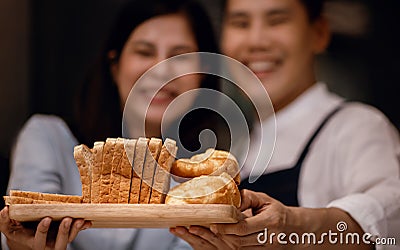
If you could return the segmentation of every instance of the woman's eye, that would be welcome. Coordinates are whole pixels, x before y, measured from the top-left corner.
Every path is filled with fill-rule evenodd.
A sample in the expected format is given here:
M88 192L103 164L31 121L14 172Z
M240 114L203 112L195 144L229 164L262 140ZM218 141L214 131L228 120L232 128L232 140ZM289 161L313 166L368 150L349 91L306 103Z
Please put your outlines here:
M153 55L154 53L152 51L144 50L135 50L135 53L141 56L148 57L154 56Z
M189 52L177 52L179 53L174 53L168 56L170 57L168 58L175 57L177 58L174 60L186 60L190 58L190 55L185 54Z

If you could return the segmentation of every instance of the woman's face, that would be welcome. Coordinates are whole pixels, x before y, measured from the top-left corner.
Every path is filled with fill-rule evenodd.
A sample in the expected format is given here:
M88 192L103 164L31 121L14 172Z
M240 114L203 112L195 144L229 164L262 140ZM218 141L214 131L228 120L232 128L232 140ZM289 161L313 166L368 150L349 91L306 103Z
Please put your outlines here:
M185 53L194 52L198 51L198 47L193 33L186 17L180 14L172 14L154 17L144 22L134 29L130 35L123 48L118 62L111 66L111 70L114 80L117 85L122 104L125 105L131 90L135 83L145 72L158 63L171 57ZM134 91L138 94L132 104L130 110L140 117L145 117L146 123L160 125L165 111L170 103L178 96L189 90L200 87L201 76L197 74L190 74L176 79L166 84L154 97L154 94L162 85L166 83L166 79L181 72L183 68L187 67L188 63L184 59L172 64L163 64L150 74L147 74L143 81L135 87ZM189 98L190 100L184 103L188 105L180 105L181 110L174 110L174 114L175 118L187 110L192 103L194 98ZM149 102L151 104L146 112L146 109Z

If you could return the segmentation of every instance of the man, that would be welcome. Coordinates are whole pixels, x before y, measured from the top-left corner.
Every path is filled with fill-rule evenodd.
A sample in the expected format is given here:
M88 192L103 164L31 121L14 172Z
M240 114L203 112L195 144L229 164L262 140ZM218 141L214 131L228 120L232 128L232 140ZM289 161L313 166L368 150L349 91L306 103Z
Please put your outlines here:
M297 249L308 247L315 249L374 249L374 239L381 237L396 237L400 231L400 169L399 164L400 148L398 132L380 112L371 107L357 103L344 103L342 98L328 92L324 84L317 82L314 70L315 56L326 49L330 37L329 26L322 14L323 1L306 0L226 0L222 29L221 46L223 53L241 62L254 72L268 92L276 112L277 136L275 150L266 172L254 184L244 179L242 188L257 191L242 190L242 209L248 217L236 224L226 225L212 225L210 230L200 227L170 229L172 233L186 240L196 249ZM255 129L251 138L259 138L262 131ZM272 121L269 117L260 122L265 125ZM245 166L243 173L249 173L246 169L262 166ZM349 233L358 239L350 240ZM377 250L387 246L376 245Z

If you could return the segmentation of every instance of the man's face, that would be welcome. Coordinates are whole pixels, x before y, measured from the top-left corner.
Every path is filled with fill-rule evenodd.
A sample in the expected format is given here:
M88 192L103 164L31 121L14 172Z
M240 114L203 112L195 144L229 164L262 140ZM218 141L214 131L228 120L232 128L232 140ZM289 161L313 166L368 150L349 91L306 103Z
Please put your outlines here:
M306 10L299 0L228 0L223 24L221 45L223 53L241 62L251 69L261 81L266 89L276 110L285 106L293 100L316 81L314 73L314 56L324 50L329 39L329 34L325 21L321 20L311 23L308 18Z

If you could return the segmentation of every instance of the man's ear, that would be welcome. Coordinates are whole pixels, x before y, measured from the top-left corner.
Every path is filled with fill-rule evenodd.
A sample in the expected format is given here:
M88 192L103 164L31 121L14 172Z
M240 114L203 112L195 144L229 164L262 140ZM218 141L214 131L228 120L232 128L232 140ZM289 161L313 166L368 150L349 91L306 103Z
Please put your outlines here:
M107 56L110 63L110 69L111 75L113 79L114 82L116 82L116 78L118 70L118 66L117 53L115 50L112 50L107 53Z
M313 49L315 54L319 54L325 51L329 44L331 39L331 32L328 20L327 21L326 17L322 16L313 22L314 36L314 40Z

